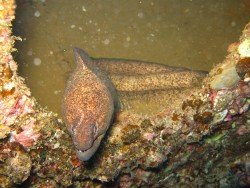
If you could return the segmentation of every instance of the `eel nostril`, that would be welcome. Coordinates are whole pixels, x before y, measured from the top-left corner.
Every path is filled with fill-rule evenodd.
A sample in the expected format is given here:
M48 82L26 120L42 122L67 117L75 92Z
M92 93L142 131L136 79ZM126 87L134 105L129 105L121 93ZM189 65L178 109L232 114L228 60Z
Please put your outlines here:
M94 123L93 128L93 133L94 137L96 137L98 133L98 128Z

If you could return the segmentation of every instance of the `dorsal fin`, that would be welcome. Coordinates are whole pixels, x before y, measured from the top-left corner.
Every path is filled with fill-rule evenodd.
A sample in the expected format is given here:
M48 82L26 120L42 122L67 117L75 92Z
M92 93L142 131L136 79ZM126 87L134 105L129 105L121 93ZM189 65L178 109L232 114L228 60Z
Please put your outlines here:
M75 60L77 67L79 67L88 68L90 60L90 58L88 54L86 52L79 48L75 47L74 46L73 53L74 51Z

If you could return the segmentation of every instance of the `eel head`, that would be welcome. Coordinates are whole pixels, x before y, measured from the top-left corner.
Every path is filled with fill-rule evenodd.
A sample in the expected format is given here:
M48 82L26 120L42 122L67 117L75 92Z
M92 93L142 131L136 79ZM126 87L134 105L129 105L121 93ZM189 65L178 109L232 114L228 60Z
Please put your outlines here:
M76 153L79 159L83 161L86 161L90 159L97 150L100 144L102 139L104 136L106 131L104 132L98 132L97 126L92 124L93 125L84 126L86 128L82 129L81 127L82 127L81 125L80 128L76 127L72 127L72 135L74 144L76 148Z
M63 115L68 129L73 139L74 144L76 148L79 159L83 161L89 160L99 147L101 141L110 125L111 124L115 106L113 95L113 85L107 76L95 66L85 52L80 49L76 48L74 49L76 64L76 69L72 74L68 82L64 93L63 102Z

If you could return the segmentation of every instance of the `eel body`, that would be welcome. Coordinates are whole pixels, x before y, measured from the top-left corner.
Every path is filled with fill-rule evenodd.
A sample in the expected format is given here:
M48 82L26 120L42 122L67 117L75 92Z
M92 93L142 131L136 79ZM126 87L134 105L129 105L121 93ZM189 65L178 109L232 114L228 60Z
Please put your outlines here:
M102 71L107 73L110 79L118 92L123 92L148 91L153 90L172 89L187 88L196 86L201 84L201 82L206 74L206 71L195 71L185 68L176 67L154 63L145 62L132 60L112 59L103 59L93 59L92 62L95 66L99 67Z
M120 103L123 108L129 108L138 109L139 113L144 109L139 106L151 107L156 105L164 107L164 103L171 103L186 96L201 84L202 79L205 77L206 73L202 71L194 71L184 68L179 68L160 64L129 60L113 59L91 59L85 52L80 49L75 49L76 68L68 81L63 100L63 115L74 142L79 158L84 161L89 159L96 151L99 146L101 141L107 130L112 122L112 118ZM161 107L153 107L156 109Z

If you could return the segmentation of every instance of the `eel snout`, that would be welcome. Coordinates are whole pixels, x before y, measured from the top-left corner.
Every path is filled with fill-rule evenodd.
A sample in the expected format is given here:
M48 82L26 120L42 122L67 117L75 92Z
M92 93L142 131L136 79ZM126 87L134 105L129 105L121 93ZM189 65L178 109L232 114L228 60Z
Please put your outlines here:
M94 65L85 52L75 47L74 51L76 63L76 67L69 80L64 94L63 103L63 114L68 130L69 130L76 148L79 159L85 161L91 158L97 150L104 136L112 121L114 111L115 103L113 98L114 94L114 89L112 84L108 77Z
M93 125L83 126L85 125L80 125L80 127L86 127L85 129L74 127L76 126L72 126L72 135L74 144L76 148L78 158L84 161L85 161L89 160L96 151L105 133L98 135L98 131L96 125L91 124Z
M77 150L82 151L86 151L90 149L95 141L97 137L95 128L96 129L95 125L89 125L85 126L81 126L79 127L84 127L86 128L82 129L78 127L73 127L72 131L73 139L74 144Z

